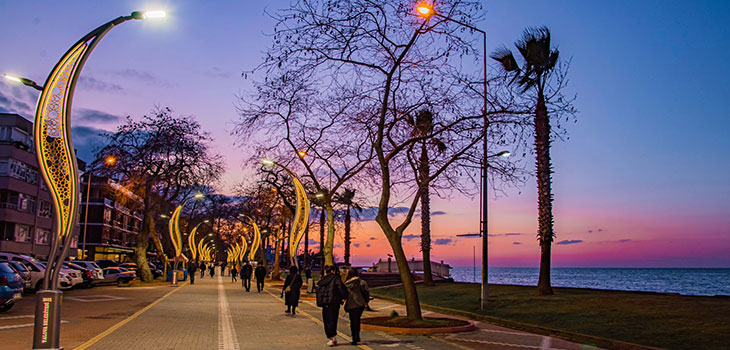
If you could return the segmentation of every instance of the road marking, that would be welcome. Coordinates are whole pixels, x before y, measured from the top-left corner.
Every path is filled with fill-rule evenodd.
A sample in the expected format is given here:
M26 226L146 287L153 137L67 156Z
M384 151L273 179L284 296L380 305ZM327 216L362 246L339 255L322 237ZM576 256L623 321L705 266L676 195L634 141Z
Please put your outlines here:
M551 347L551 338L549 337L543 336L542 342L541 345L541 350L549 350Z
M75 348L75 350L84 350L95 344L107 336L131 321L135 319L145 312L153 307L180 289L188 283L186 282L179 286L145 307L101 333Z
M4 326L0 326L0 330L15 329L19 328L32 327L34 326L34 323L31 323L27 324L23 324ZM70 321L62 320L61 321L62 324L67 323Z
M121 297L106 295L91 295L89 296L67 297L65 297L65 299L74 301L85 302L96 302L107 301L126 300L130 298Z
M34 315L17 315L19 316L14 316L0 317L0 320L11 319L28 318L34 318Z
M521 332L505 331L490 329L480 329L480 331L485 332L496 333L507 334L525 336L544 337L541 335Z
M236 350L240 349L237 337L232 320L231 314L224 287L222 277L219 273L218 278L218 304L219 308L218 329L219 338L218 349L225 350Z
M319 325L323 327L323 322L304 311L300 309L297 313L303 315ZM352 338L343 333L338 330L338 335L342 338L348 342L352 342ZM280 298L268 290L264 289L264 291L276 299L283 303L285 302ZM359 343L358 348L365 350L374 350L366 345L360 344ZM302 301L309 304L312 305L315 305L308 301Z

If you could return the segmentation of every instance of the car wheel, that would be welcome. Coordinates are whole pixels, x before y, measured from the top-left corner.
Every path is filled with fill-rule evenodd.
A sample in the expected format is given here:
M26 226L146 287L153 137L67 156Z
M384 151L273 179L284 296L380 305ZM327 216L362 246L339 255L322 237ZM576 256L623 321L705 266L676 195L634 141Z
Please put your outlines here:
M5 312L9 310L13 307L15 303L14 302L7 305L0 307L0 312Z

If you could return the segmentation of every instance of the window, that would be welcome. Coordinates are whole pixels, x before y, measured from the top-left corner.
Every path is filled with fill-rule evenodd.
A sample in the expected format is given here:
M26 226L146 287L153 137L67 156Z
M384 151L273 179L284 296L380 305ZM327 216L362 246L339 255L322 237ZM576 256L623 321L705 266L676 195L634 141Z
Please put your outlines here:
M44 245L48 245L50 241L51 235L51 231L46 229L40 228L36 228L35 244Z
M39 207L38 214L39 217L50 218L51 216L51 203L46 201L41 200L40 203Z
M9 167L8 176L27 182L33 184L37 184L38 176L38 171L31 166L19 161L13 159L9 159Z
M18 195L18 210L22 211L27 212L33 213L35 209L35 197L26 194L20 193Z
M15 241L18 242L29 242L31 241L30 232L30 226L16 223L15 226Z
M110 224L111 220L111 210L107 208L104 208L103 219L105 224Z
M11 136L12 132L11 131L11 127L7 126L0 126L0 141L11 141Z

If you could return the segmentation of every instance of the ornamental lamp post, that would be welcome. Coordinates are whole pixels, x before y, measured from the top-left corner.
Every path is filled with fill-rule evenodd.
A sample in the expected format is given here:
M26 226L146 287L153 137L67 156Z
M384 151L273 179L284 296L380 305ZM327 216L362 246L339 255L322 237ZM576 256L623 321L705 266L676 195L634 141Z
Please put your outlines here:
M74 229L78 221L79 187L79 175L75 153L71 138L71 109L74 91L82 69L90 54L102 38L114 27L127 21L166 17L164 11L136 11L127 16L121 16L106 23L93 30L76 42L61 58L48 76L43 87L30 80L6 74L4 78L18 82L41 91L36 109L34 124L34 136L36 153L43 178L48 186L54 205L56 231L53 237L41 290L36 293L36 301L33 349L60 349L60 307L62 292L58 290L59 274L71 244Z
M291 229L289 239L289 256L292 264L298 266L297 252L299 244L304 235L309 222L310 206L309 200L304 187L296 175L289 169L283 165L276 162L270 159L263 159L262 164L266 166L272 166L277 165L285 170L294 184L296 196L296 208L294 217L291 224ZM300 151L299 156L302 157L307 154Z
M194 199L201 199L205 197L203 193L196 193L193 197L189 198L181 203L175 210L169 220L169 233L175 253L174 262L174 267L171 280L171 287L177 287L177 281L176 277L179 260L182 253L183 244L180 229L179 220L182 209L188 202Z

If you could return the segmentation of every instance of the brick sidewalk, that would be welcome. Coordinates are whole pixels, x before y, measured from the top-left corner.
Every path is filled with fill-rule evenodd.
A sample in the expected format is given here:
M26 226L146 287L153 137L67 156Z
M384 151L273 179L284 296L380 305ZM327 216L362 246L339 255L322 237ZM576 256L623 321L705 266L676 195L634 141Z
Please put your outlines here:
M242 289L240 282L231 283L229 276L221 278L197 280L195 285L185 285L137 317L105 336L88 348L93 350L152 349L159 350L172 349L326 349L326 340L321 323L321 310L310 300L303 300L297 315L293 317L284 313L285 307L278 296L281 291L268 288L265 292L257 293L254 288L250 293ZM480 330L474 332L433 336L394 335L381 332L362 331L362 349L406 349L411 350L474 349L548 349L571 350L591 348L551 338L479 323ZM394 310L404 314L402 305L376 300L372 305L378 312L366 312L365 317L387 314ZM349 344L349 326L346 314L341 312L339 326L340 334L338 347L357 349ZM437 315L427 312L428 316Z

